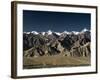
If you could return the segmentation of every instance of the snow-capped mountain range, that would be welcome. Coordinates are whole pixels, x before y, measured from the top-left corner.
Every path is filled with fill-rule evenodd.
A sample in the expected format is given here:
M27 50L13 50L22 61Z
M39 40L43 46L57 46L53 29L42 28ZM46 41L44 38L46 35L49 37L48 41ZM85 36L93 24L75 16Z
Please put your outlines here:
M72 34L76 35L89 31L89 32L91 31L85 28L81 31L79 31L81 32L75 31L67 32L69 31L59 32L55 32L51 30L49 30L46 32L39 32L35 31L27 32L23 32L26 34L30 34L31 33L37 35L39 34L46 35L44 34L51 35L54 33L59 36L63 34Z
M46 32L39 32L35 31L29 32L24 32L23 37L23 49L25 50L24 53L25 51L24 55L30 57L28 56L34 57L34 55L40 56L47 55L47 54L50 55L57 55L61 54L60 57L63 53L63 55L66 55L66 53L71 56L76 56L80 57L81 56L85 56L85 57L89 56L91 52L90 49L91 38L91 34L90 30L86 29L83 29L83 30L79 32L75 31L67 32L69 31L60 32L56 32L49 30ZM25 52L26 51L28 52Z

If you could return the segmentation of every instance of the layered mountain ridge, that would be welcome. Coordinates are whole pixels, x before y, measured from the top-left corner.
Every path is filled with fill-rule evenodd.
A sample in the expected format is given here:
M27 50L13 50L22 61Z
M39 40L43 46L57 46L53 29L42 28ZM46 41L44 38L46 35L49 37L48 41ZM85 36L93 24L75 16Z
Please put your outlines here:
M85 57L90 56L91 50L90 51L91 37L91 32L89 30L85 29L81 30L83 31L78 32L74 31L70 32L66 31L62 32L55 32L50 30L46 32L39 32L35 31L29 32L24 32L23 35L23 44L24 56L27 57L31 57L46 56L58 55L65 56L83 56Z

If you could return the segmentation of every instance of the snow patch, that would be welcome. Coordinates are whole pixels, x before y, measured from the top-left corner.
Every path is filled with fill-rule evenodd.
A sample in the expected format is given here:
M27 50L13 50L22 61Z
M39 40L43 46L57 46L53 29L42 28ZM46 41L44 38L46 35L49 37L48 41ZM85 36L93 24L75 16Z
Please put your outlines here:
M49 29L47 32L48 35L51 35L52 33L51 29L50 31Z
M36 35L40 33L37 33L39 32L33 31L30 33L36 34Z

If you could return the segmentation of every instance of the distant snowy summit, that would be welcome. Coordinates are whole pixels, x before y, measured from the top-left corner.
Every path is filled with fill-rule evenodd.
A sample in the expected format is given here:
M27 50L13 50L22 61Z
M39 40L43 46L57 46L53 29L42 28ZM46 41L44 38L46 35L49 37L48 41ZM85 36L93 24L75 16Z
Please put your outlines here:
M69 34L67 35L72 34L76 35L81 34L86 32L90 32L91 31L85 28L83 30L79 32L77 31L71 31L71 32L64 30L66 31L60 32L55 32L51 30L49 30L46 32L39 32L35 31L27 32L23 32L26 34L31 34L31 33L35 35L42 34L43 35L47 35L45 34L50 35L55 34L59 36L65 34Z

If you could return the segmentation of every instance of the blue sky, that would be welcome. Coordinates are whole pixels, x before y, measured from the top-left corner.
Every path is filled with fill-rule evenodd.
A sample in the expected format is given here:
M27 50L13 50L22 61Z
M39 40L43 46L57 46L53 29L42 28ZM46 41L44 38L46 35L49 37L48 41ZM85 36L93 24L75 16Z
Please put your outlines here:
M25 32L34 31L41 32L51 30L57 32L62 32L66 30L67 31L80 31L85 28L90 29L91 24L90 20L91 22L91 15L86 13L76 13L60 12L55 12L39 11L23 10L23 31Z

